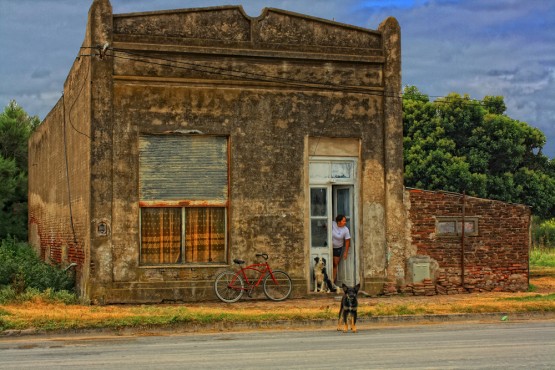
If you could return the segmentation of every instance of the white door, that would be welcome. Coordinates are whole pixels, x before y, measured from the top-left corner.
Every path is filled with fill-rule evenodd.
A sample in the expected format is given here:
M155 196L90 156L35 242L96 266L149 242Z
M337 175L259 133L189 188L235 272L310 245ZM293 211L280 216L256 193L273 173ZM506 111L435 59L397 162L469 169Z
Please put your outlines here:
M344 283L353 287L359 280L357 267L359 258L357 254L355 237L356 233L355 191L356 171L356 158L325 158L313 157L310 161L309 172L310 176L310 272L311 290L314 290L313 273L314 257L326 258L328 276L332 279L333 259L331 236L331 225L338 214L345 214L351 235L351 242L347 260L341 260L338 270L337 285Z

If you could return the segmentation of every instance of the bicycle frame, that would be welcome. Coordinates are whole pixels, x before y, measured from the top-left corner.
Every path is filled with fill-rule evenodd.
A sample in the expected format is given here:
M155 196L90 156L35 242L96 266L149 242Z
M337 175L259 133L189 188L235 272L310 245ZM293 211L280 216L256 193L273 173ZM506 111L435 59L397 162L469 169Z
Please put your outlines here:
M233 303L240 299L245 292L250 298L254 289L260 285L263 286L264 295L269 299L275 301L281 301L288 298L291 294L293 285L290 277L286 272L279 270L272 270L268 261L268 255L265 253L257 253L255 257L262 257L265 262L254 263L244 267L245 261L240 259L235 259L232 261L240 267L236 270L226 270L219 273L216 277L214 283L214 291L217 297L222 301L228 303Z
M274 276L271 268L268 262L262 263L257 263L249 265L241 268L235 272L235 276L241 276L246 283L244 287L239 286L234 284L236 280L235 278L230 282L229 287L233 289L240 290L248 291L259 286L266 274L269 273L275 283L279 285ZM253 278L249 279L246 273L247 270L256 271L258 274L258 278L255 283Z

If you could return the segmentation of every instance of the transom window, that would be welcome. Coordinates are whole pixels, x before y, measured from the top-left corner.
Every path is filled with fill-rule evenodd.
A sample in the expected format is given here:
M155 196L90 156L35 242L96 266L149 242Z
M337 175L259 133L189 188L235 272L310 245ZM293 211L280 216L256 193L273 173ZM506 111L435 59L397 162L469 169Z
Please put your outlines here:
M141 242L140 261L142 265L192 264L200 263L225 263L227 254L227 210L228 188L228 169L227 138L206 136L142 135L139 140L139 173Z
M458 236L462 235L462 229L463 221L461 217L436 217L436 235L441 236ZM478 236L478 218L474 217L465 217L464 222L464 228L465 236Z

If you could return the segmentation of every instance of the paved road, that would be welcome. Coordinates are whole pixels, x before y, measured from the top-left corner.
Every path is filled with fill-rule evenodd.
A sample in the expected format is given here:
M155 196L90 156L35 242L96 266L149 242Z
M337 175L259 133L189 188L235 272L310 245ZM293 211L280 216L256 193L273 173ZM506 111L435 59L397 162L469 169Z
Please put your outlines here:
M362 327L358 334L336 332L331 330L275 331L260 332L138 337L117 337L113 336L82 338L68 336L59 338L0 338L0 369L64 368L95 369L271 369L443 369L555 369L555 321L518 323L427 325L403 327Z

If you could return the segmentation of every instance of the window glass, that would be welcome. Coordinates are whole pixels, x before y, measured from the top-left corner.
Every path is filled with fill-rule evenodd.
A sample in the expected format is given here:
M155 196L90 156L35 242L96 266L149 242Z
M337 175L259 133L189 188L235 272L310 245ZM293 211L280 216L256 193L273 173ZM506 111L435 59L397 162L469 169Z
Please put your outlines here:
M312 179L326 179L330 177L329 170L330 166L328 162L311 162L309 165L309 177Z
M337 179L347 179L352 177L353 164L350 162L345 162L341 163L333 162L331 168L331 177Z
M436 225L437 230L436 231L438 235L462 235L462 219L455 218L451 217L438 217ZM474 218L465 219L464 226L465 224L465 235L470 236L474 236L478 235L478 219L474 217Z
M342 189L337 189L337 214L342 214L347 216L347 217L351 215L350 206L350 190L347 188L340 188Z
M311 188L311 204L310 202L311 210L311 216L327 216L327 188Z
M470 234L475 233L475 222L473 221L466 221L465 219L465 234ZM462 221L457 223L457 230L460 235L462 232Z
M181 208L141 208L141 263L146 265L159 264L175 264L181 262Z
M455 234L456 226L456 222L454 221L440 221L437 223L438 233L439 234Z
M185 250L186 262L192 263L207 262L225 262L225 247L226 241L225 212L225 208L203 208L197 207L195 208L186 208L185 245Z
M316 220L312 219L311 222L311 241L312 247L327 247L328 234L327 227L327 221L323 219L321 220Z

